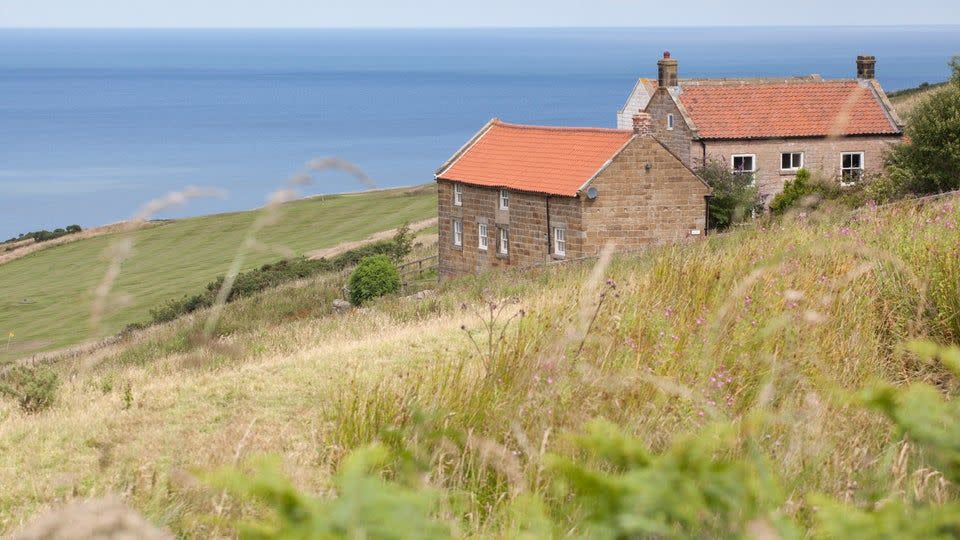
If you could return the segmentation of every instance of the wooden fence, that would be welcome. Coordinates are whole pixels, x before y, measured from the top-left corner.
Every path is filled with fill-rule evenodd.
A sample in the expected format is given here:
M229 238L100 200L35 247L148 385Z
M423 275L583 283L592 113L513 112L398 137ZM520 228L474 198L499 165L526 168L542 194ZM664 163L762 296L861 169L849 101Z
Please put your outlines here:
M398 268L401 278L401 286L405 291L411 281L420 278L424 273L438 269L439 255L432 255L421 259L412 261L399 265Z

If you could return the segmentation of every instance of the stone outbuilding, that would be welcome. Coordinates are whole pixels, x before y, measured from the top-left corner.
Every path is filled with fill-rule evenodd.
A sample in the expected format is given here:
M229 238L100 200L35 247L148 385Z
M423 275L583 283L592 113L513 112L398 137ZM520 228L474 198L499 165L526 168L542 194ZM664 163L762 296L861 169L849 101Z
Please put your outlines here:
M639 113L631 130L519 125L492 120L437 171L439 231L439 273L444 277L480 272L499 267L526 267L557 260L597 255L606 243L613 243L619 251L634 251L647 246L699 238L705 234L709 188L684 161L653 136L650 115Z

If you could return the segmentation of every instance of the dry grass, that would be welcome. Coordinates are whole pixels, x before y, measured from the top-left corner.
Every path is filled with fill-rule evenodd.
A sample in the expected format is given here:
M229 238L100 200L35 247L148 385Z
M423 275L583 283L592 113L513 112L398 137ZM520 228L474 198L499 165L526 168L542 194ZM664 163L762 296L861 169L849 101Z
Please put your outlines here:
M910 114L915 106L919 103L945 87L941 85L933 85L925 89L918 89L913 92L908 92L901 95L896 95L889 98L899 116L905 121L909 121Z
M907 206L848 215L799 217L767 230L758 225L693 245L657 249L645 255L614 258L608 267L588 263L475 277L448 283L427 300L388 298L363 309L334 316L327 305L341 283L339 276L321 278L228 305L211 342L190 342L190 335L204 325L204 312L149 331L93 359L60 365L65 382L54 409L29 417L7 401L0 403L0 527L9 531L49 505L75 497L119 494L157 523L185 536L206 537L214 531L204 517L215 513L235 518L256 512L204 487L195 474L265 452L281 455L286 469L303 489L320 493L329 489L330 472L347 450L379 438L384 428L413 429L416 410L435 411L446 427L470 433L467 445L436 462L428 481L468 493L472 511L459 517L467 534L493 531L507 502L522 490L541 489L542 453L571 451L562 434L603 416L660 448L681 432L699 432L710 418L731 418L760 433L764 451L786 481L787 493L823 492L854 502L867 491L943 496L910 483L923 459L890 437L881 419L849 405L850 394L875 380L940 382L943 375L899 350L901 341L920 335L944 342L960 338L960 211L949 201L918 208ZM495 348L476 350L461 324L483 344L487 327L496 331ZM907 452L884 477L868 472L896 452ZM511 312L492 325L483 315L491 301ZM770 420L758 428L745 420L747 412L768 410ZM800 498L784 511L801 516L810 511Z

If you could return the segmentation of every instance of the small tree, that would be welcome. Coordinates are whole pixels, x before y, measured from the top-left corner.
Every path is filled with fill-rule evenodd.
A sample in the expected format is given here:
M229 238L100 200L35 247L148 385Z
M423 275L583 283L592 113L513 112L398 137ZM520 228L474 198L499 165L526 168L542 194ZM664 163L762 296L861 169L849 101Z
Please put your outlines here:
M412 250L414 237L408 223L404 223L397 231L392 240L393 243L392 258L395 264L401 264L405 258L409 255Z
M899 187L902 191L919 195L960 189L960 56L955 56L950 63L953 73L950 83L942 89L936 91L916 106L910 114L906 132L910 141L898 146L887 155L887 173L891 178L891 184Z
M358 306L370 300L381 296L399 291L401 283L399 272L389 257L384 254L363 258L349 278L349 294L351 303Z
M713 190L713 194L709 201L709 213L710 221L707 226L712 229L725 229L732 225L749 219L755 210L760 207L758 191L754 183L753 175L732 172L724 160L708 160L697 173Z

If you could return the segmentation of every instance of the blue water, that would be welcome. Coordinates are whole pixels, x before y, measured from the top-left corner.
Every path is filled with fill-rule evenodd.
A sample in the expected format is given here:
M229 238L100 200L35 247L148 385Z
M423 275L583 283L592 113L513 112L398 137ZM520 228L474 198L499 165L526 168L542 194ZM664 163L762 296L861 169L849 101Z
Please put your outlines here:
M189 185L225 188L226 198L194 201L162 218L258 207L266 195L312 158L335 156L353 161L383 187L430 182L434 169L492 116L515 122L610 126L638 75L655 76L655 62L666 48L679 60L681 76L761 76L819 73L826 77L851 77L858 52L877 55L877 77L888 91L947 78L949 55L960 53L960 27L887 27L879 28L600 29L504 30L0 30L0 239L28 230L78 223L87 227L127 218L145 201ZM346 174L323 173L307 194L360 190L363 186Z

